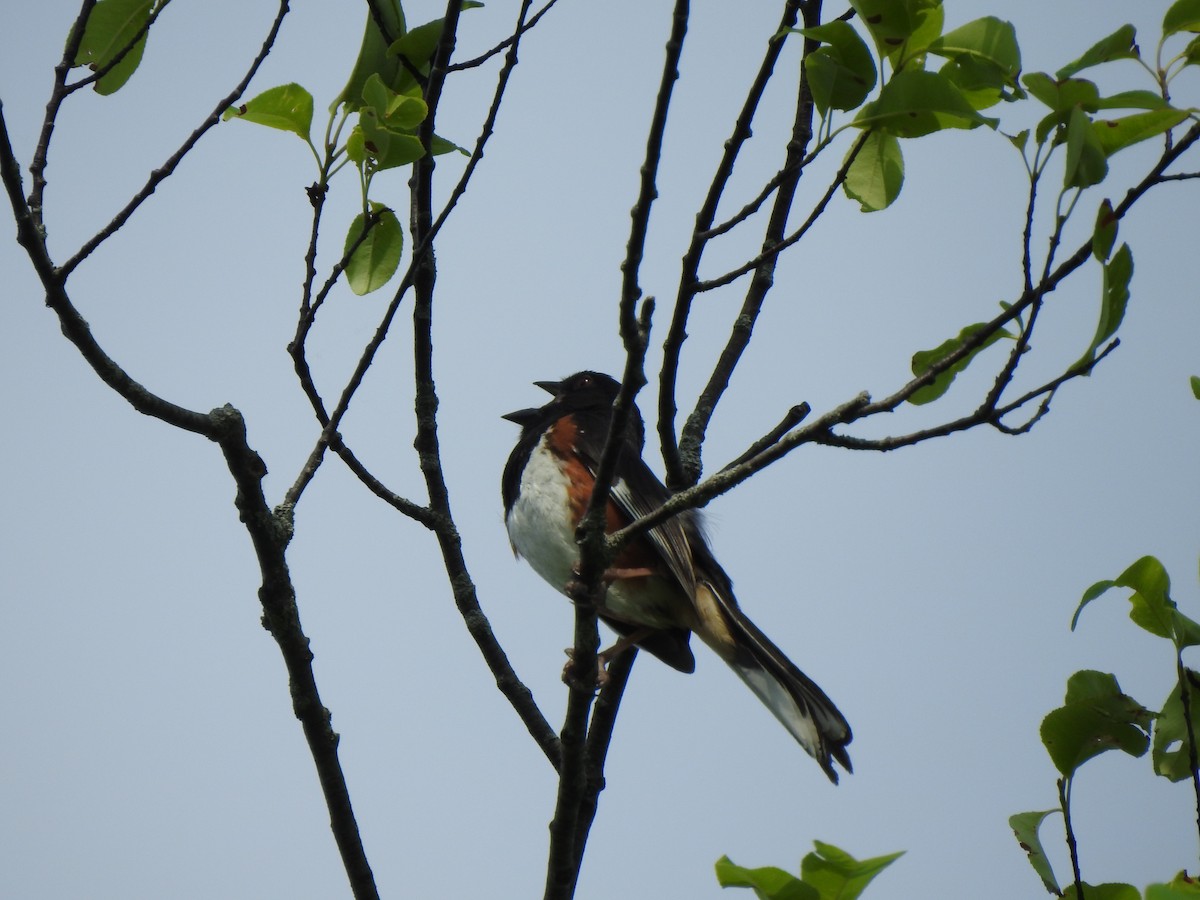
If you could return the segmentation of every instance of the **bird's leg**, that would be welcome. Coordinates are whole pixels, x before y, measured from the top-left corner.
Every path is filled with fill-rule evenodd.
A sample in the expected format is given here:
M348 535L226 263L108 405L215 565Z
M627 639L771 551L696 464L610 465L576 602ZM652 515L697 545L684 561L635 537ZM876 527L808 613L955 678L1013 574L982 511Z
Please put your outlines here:
M595 688L603 688L609 680L607 665L622 652L652 634L655 629L648 627L642 627L629 634L620 636L614 644L597 655L597 671ZM586 690L591 689L581 682L575 673L576 662L574 656L574 648L567 648L565 652L569 661L563 666L562 681L569 686Z
M655 570L647 567L610 567L601 574L597 592L602 597L608 586L619 580L642 577L646 577L656 574ZM602 601L597 601L595 597L590 596L586 586L581 577L578 561L572 568L572 577L565 586L564 591L574 602L592 602L598 607L602 607Z

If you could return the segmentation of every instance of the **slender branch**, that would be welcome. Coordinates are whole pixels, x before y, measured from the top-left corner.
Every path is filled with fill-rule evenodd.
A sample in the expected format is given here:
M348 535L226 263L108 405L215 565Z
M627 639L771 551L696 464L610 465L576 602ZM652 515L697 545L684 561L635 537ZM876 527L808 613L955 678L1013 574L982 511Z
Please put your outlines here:
M799 16L800 0L786 0L779 24L768 38L760 67L750 86L745 100L696 218L696 223L689 246L683 257L679 285L664 345L664 360L660 371L657 424L666 472L666 484L674 490L692 483L688 473L698 469L699 461L682 459L675 431L677 407L675 398L679 365L700 265L708 240L704 235L712 228L716 213L742 147L751 138L751 126L786 41L776 36L782 31L795 26Z
M148 34L153 24L172 0L163 0L160 4L153 8L146 21L132 37L123 48L119 51L104 65L95 69L91 74L64 87L68 95L93 84L103 78L125 59L128 55Z
M803 171L801 165L813 135L812 125L815 107L805 68L801 66L796 95L796 106L790 140L787 145L783 170L787 173L776 192L766 227L763 242L764 259L755 269L740 311L731 328L729 337L708 380L682 430L679 446L681 458L687 462L684 473L688 483L696 482L702 471L701 451L708 424L750 340L757 318L774 283L776 256L773 250L783 239L792 204ZM821 2L814 0L803 7L803 20L806 26L819 25ZM806 37L803 50L806 55L817 49L818 41Z
M284 554L291 537L291 523L285 510L281 515L271 514L261 487L267 469L259 456L247 445L244 421L239 412L228 405L211 413L218 441L238 488L236 503L242 521L251 537L263 576L259 596L264 611L263 624L277 642L287 667L294 714L303 727L330 815L330 823L354 896L360 900L377 900L378 896L371 867L366 857L338 753L339 736L332 728L331 713L322 703L313 672L311 645L301 626L293 585Z
M581 868L588 838L598 807L598 799L606 784L604 775L607 753L611 743L619 707L638 652L636 647L629 647L612 660L607 669L607 680L595 701L584 750L585 778L584 794L579 806L575 840L576 872Z
M145 184L103 229L83 244L81 248L60 267L64 279L101 244L119 230L163 181L171 175L182 160L211 128L218 124L222 113L239 99L270 52L278 35L283 20L289 10L289 0L280 0L279 9L261 49L245 75L230 93L219 101L203 122L159 168L152 170Z
M581 857L577 850L582 799L586 789L585 740L587 735L588 715L593 699L592 692L580 685L570 689L561 737L561 761L555 811L549 828L550 839L544 900L570 900L574 894L579 872ZM576 658L578 678L587 678L590 660L590 678L594 684L596 652L599 646L595 606L578 602L575 606L575 630L577 651L581 644L590 644L586 656Z
M448 0L442 33L434 53L425 94L429 112L418 133L428 153L414 164L410 187L412 199L410 225L415 249L410 271L414 297L413 320L414 404L417 432L414 444L429 497L429 508L434 517L433 526L457 608L496 679L496 683L552 765L560 765L561 752L557 736L536 705L529 691L516 675L483 614L463 553L461 537L456 528L442 465L437 426L438 399L433 371L434 352L433 325L436 276L433 241L441 222L432 221L434 157L429 153L447 65L454 51L460 7L460 0ZM517 41L513 42L503 80L516 62ZM518 21L518 32L529 5L523 4ZM386 322L376 337L381 342L386 331ZM403 286L393 300L393 309L403 292ZM482 153L482 139L477 152Z
M801 445L815 440L834 426L854 421L870 403L870 396L864 392L824 414L808 425L794 430L753 457L740 463L730 465L695 485L675 494L664 505L608 536L608 552L614 554L635 537L685 510L702 508L715 498L727 492Z
M871 440L835 434L832 428L882 413L893 411L916 392L975 351L993 334L1057 288L1058 284L1087 260L1091 252L1090 237L1071 256L1045 275L1040 284L1024 292L1018 300L964 341L956 351L940 359L925 372L882 400L873 401L864 392L802 428L792 431L767 449L739 464L730 466L695 486L677 493L660 508L608 537L608 553L614 553L635 536L685 510L702 507L713 499L802 444L810 441L853 449L889 450L959 431L986 422L993 423L1039 396L1050 393L1067 380L1086 373L1119 345L1115 340L1092 360L1082 366L1072 366L1060 377L1025 395L1007 406L993 407L986 416L978 410L968 416L905 436ZM1162 171L1200 138L1200 123L1190 129L1158 162L1141 182L1130 190L1114 210L1114 217L1121 220L1139 199L1158 181Z
M478 67L503 51L517 43L524 34L536 26L543 16L555 6L558 0L549 0L542 8L521 25L519 31L505 39L481 55L465 61L448 65L445 70L450 73Z
M29 197L29 208L39 232L43 228L42 215L46 183L45 174L50 144L61 105L69 93L66 87L66 79L72 68L86 29L86 23L98 0L83 0L74 24L69 32L61 60L55 67L55 79L30 168L32 179L32 187Z
M968 415L936 426L904 435L874 439L868 439L833 433L818 435L813 440L823 445L858 450L888 451L961 432L987 423L1005 434L1018 435L1027 433L1049 410L1049 403L1056 389L1069 380L1089 374L1099 363L1119 346L1119 340L1114 340L1091 360L1081 365L1074 365L1061 375L1005 405L989 409L982 407ZM1021 426L1011 427L1003 424L1002 419L1040 397L1044 398L1035 415Z
M1078 855L1078 849L1070 813L1070 802L1071 784L1069 778L1059 778L1057 784L1060 804L1064 817L1065 832L1073 873L1073 879L1076 890L1076 900L1085 900L1085 897Z
M369 863L365 856L345 779L337 754L338 737L332 730L330 713L321 701L312 668L313 656L300 622L285 552L292 533L287 509L277 516L270 511L261 488L267 466L248 445L242 415L229 405L205 414L173 404L137 383L101 348L65 291L65 275L51 264L44 238L25 200L17 163L0 103L0 173L13 208L20 243L29 256L45 290L47 304L58 316L64 335L74 344L102 381L138 411L179 428L204 436L219 443L237 487L237 508L254 546L262 577L259 596L264 612L264 623L278 644L287 668L294 713L302 725L331 817L331 827L355 897L372 900L378 897Z
M323 420L319 409L317 418L324 423L324 429L288 494L288 501L294 504L314 475L353 398L386 337L403 297L413 285L419 263L465 192L471 178L483 156L485 147L493 131L510 76L518 61L517 50L531 0L523 0L508 53L499 74L493 100L470 158L440 214L419 241L415 233L413 257L395 292L373 337L364 350L334 409ZM406 514L432 527L436 515L430 512L428 520L419 513L426 507L397 505L398 495L379 493L375 479L363 479L368 488ZM313 316L335 283L354 248L352 246L340 263L335 266L325 285L307 310L309 317ZM344 443L338 439L339 454L357 475L360 471ZM293 345L303 348L303 338L312 323L301 320ZM321 401L314 385L305 388L316 410ZM316 220L309 253L315 258ZM497 672L497 676L506 683L510 680L508 674ZM314 205L323 201L323 197L314 198ZM307 314L303 300L301 317ZM304 387L305 374L298 373Z
M790 408L778 425L761 438L753 443L743 454L722 468L722 472L748 461L770 447L776 444L789 432L803 421L811 413L811 407L806 401Z
M744 205L742 209L723 222L708 229L698 236L705 240L709 240L727 233L756 213L777 189L787 172L781 169L772 176L754 199Z
M800 241L809 231L824 212L835 194L845 181L850 168L865 142L868 133L864 132L856 141L831 183L801 226L742 265L715 278L697 282L693 287L697 294L709 291L726 285L759 268L777 257L783 252Z
M662 154L662 147L675 83L679 78L679 65L687 32L690 9L689 0L676 0L672 17L672 25L665 49L665 58L648 135L644 160L640 170L640 183L638 196L631 213L632 225L625 258L622 263L621 334L628 337L634 330L634 312L636 304L642 295L639 283L640 266L643 258L652 205L658 195L656 181Z
M1200 833L1200 761L1196 744L1196 734L1191 707L1191 694L1193 686L1190 672L1183 663L1181 646L1176 642L1176 661L1177 677L1180 687L1180 698L1187 738L1186 743L1191 778L1197 809L1197 828Z
M19 166L12 147L1 102L0 104L0 174L9 198L17 228L17 239L28 255L45 291L46 303L58 316L64 336L73 344L100 378L139 412L160 419L170 425L216 440L212 424L208 415L175 404L150 391L130 377L103 349L95 339L89 326L70 301L65 288L65 275L55 267L49 255L43 232L25 199Z

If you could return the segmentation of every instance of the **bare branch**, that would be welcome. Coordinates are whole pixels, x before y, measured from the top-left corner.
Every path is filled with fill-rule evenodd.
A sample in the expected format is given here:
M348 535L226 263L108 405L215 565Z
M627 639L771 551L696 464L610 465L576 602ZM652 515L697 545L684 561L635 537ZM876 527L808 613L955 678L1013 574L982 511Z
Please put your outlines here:
M868 135L864 132L852 147L843 164L826 190L802 225L790 234L741 266L713 279L697 282L693 287L697 294L724 286L751 272L755 271L801 240L808 232L824 212L836 192L844 183L850 167L860 151Z
M362 844L337 752L338 736L332 731L330 714L320 698L312 668L313 655L301 625L285 553L291 537L291 522L286 508L278 516L270 511L261 488L267 467L246 441L245 425L240 413L229 405L204 414L173 404L136 383L100 346L65 292L65 275L52 266L43 237L24 198L19 171L0 104L0 173L14 211L19 241L26 250L45 289L47 305L57 314L65 336L74 344L100 378L135 409L174 426L206 437L219 443L237 487L237 508L254 545L262 578L259 596L264 612L264 623L280 647L288 671L293 710L303 727L331 817L331 826L355 897L373 900L378 896Z
M688 473L698 468L699 461L682 459L675 432L677 376L700 264L707 244L705 233L711 229L721 200L742 147L750 138L752 124L785 42L777 36L780 31L796 26L801 0L785 0L780 23L768 38L762 62L749 90L699 211L691 240L683 258L679 286L664 346L664 358L659 381L658 412L658 429L666 471L666 484L674 490L690 483Z
M54 82L31 165L32 185L28 204L38 230L43 229L42 213L46 183L45 174L50 144L61 105L69 93L66 87L66 80L83 39L87 21L98 0L83 0L79 13L69 33L60 62L56 65Z
M219 101L204 121L164 163L161 167L153 170L145 184L126 205L104 228L91 238L69 259L59 268L64 279L101 244L119 230L138 208L175 169L205 134L220 121L221 114L239 99L271 50L278 35L283 19L289 11L289 0L280 0L280 6L269 32L258 54L245 75L231 92Z
M93 84L98 81L120 64L147 35L150 29L162 12L172 0L163 0L160 4L153 8L147 20L122 49L110 60L104 65L94 70L90 75L70 84L65 86L65 92L69 94Z
M689 484L695 482L702 472L701 451L708 424L750 339L758 316L773 285L776 260L774 249L783 239L791 208L802 172L801 164L813 135L812 123L815 106L805 70L802 65L796 93L796 110L782 170L787 173L778 188L766 226L763 243L764 259L755 269L741 308L732 326L729 337L708 380L682 430L679 447L680 456L686 463L684 473ZM803 15L806 26L819 24L821 3L815 0L804 7ZM806 55L816 49L817 41L805 38L804 45Z
M557 4L558 0L548 0L544 7L527 19L517 32L500 42L480 56L461 62L448 65L445 70L450 73L478 67L514 44L527 32L534 28L545 14Z
M834 426L857 420L870 402L870 396L864 392L819 417L808 425L791 432L753 457L737 464L731 464L698 484L675 494L659 508L608 536L608 552L615 554L632 539L685 510L702 508L715 498L727 492L801 445L815 440Z

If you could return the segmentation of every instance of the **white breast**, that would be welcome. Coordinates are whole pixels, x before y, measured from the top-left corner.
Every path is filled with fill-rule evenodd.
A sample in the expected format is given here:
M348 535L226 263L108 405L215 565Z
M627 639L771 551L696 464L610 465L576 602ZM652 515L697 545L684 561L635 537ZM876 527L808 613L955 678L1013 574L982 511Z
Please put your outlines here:
M575 542L568 493L568 481L559 458L548 449L544 440L533 450L523 472L518 497L507 516L506 525L513 548L544 579L561 592L574 576L573 568L578 558L578 548Z

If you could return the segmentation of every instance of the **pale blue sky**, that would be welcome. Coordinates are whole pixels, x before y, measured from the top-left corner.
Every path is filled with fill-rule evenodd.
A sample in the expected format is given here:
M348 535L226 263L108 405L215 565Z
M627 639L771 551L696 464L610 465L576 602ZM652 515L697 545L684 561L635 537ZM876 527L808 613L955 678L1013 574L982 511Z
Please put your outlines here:
M1011 813L1055 806L1054 772L1037 732L1076 668L1113 670L1128 693L1155 707L1174 677L1168 646L1134 628L1116 594L1088 611L1075 635L1067 627L1082 590L1149 552L1168 564L1181 606L1197 616L1200 409L1186 383L1200 368L1195 241L1197 181L1157 190L1122 228L1137 263L1121 348L1090 378L1069 385L1033 434L1017 439L981 431L882 456L806 447L709 508L710 534L748 612L837 701L853 725L855 774L835 789L745 688L703 649L693 677L639 659L621 713L579 897L716 898L715 859L793 868L818 838L863 857L907 849L867 897L1043 897L1005 822ZM0 748L0 896L25 898L329 898L348 894L275 644L258 624L257 572L217 447L136 414L97 380L60 332L9 226L0 245L0 352L7 417L0 544L0 668L6 736ZM446 468L468 560L499 638L552 722L562 720L561 650L571 642L570 607L508 551L497 482L516 432L499 414L542 400L530 383L583 368L620 369L614 297L670 4L561 2L524 44L507 106L479 173L439 248L438 362ZM377 502L336 460L328 462L300 504L290 562L368 853L384 897L539 897L555 789L551 770L497 690L454 609L431 536ZM269 468L268 498L279 501L318 434L286 357L302 278L313 159L296 138L234 122L217 128L124 230L72 276L72 294L103 346L150 389L192 408L238 405ZM1001 136L974 130L905 145L909 181L894 209L867 216L839 197L823 224L784 261L752 349L709 433L709 470L738 454L801 399L822 411L865 389L882 396L904 383L911 352L933 346L1016 295L1025 184L1020 159ZM277 5L215 0L169 7L132 82L114 97L76 96L63 111L50 160L47 223L60 260L104 223L242 74ZM777 3L696 3L642 285L669 299L690 223ZM1085 877L1146 884L1198 863L1190 791L1150 777L1148 761L1112 756L1086 766L1074 792ZM408 331L404 314L342 429L362 459L396 490L421 499L412 443ZM74 3L6 7L0 32L0 97L18 153L28 161ZM251 92L296 79L323 108L341 87L362 31L357 5L297 3ZM1027 70L1056 68L1131 17L1128 2L947 0L950 26L994 11L1016 23ZM1053 296L1023 384L1049 377L1079 355L1093 332L1100 276L1089 270ZM330 395L339 389L386 301L383 294L331 299L312 343L315 374ZM680 387L697 390L739 293L699 302ZM491 94L491 71L450 84L438 131L466 144ZM902 432L971 407L990 378L985 357L941 406L902 411L862 433ZM463 53L488 47L508 27L514 4L495 1L463 16ZM349 182L330 205L326 266L336 257L357 198ZM774 168L766 146L739 166L735 185L748 193ZM1109 192L1118 198L1147 157L1132 150L1115 159ZM1144 50L1167 3L1135 5ZM379 198L405 208L402 173L381 178ZM435 17L437 3L410 2L412 22ZM1179 101L1200 98L1196 77L1179 84ZM1047 823L1060 880L1070 868ZM809 205L825 186L814 174L803 195ZM1122 86L1146 86L1127 62ZM651 366L666 327L659 314Z

